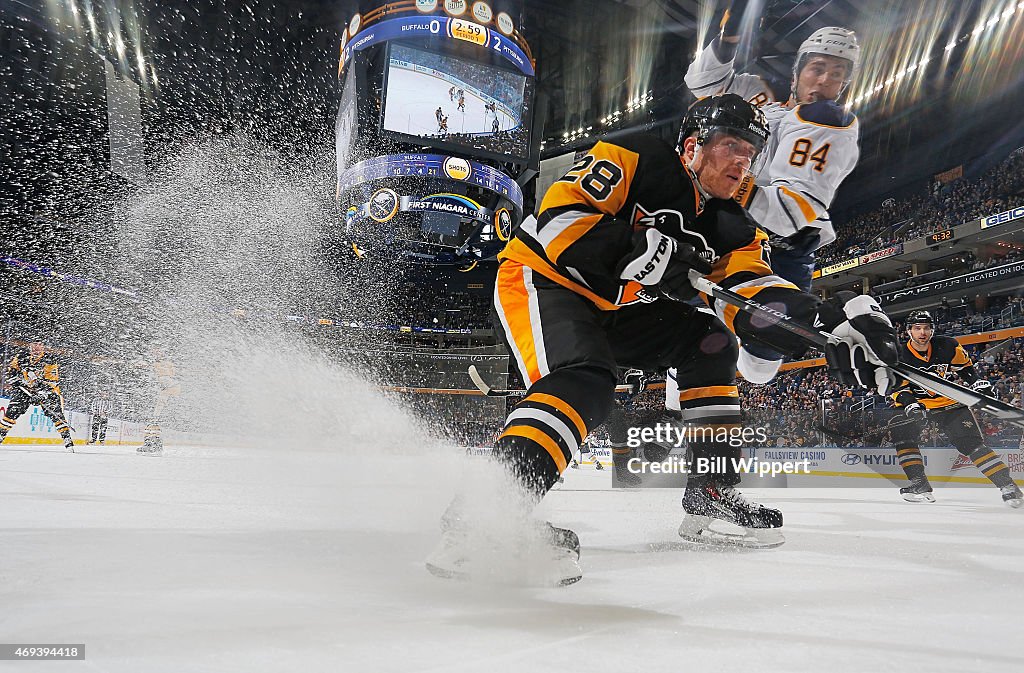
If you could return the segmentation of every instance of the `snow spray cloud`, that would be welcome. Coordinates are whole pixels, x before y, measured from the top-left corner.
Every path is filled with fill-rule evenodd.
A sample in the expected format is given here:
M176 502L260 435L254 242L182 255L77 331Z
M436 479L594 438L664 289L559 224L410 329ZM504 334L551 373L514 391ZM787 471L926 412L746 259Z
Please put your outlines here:
M384 302L383 286L357 285L351 293L339 285L343 279L325 265L319 243L336 218L330 187L332 159L321 154L283 156L242 135L227 135L191 145L161 165L148 184L127 198L117 214L123 280L147 298L138 305L136 340L145 379L145 362L167 358L174 364L174 378L181 382L181 395L168 403L164 425L275 445L284 442L336 447L371 437L381 447L423 442L422 432L363 381L295 327L269 316L323 312L340 303L366 307Z

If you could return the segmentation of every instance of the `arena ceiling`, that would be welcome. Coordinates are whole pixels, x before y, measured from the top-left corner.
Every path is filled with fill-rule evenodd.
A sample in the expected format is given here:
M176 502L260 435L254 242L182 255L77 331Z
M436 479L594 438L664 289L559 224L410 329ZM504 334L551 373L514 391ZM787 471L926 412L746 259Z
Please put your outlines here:
M862 38L865 60L847 97L861 120L861 166L847 184L858 184L857 194L878 194L1006 144L1020 145L1021 130L1008 122L1007 105L1019 110L1024 38L1018 4L1009 0L918 0L895 3L885 0L750 0L764 18L750 52L740 52L741 68L786 82L798 44L813 30L830 25L852 26ZM264 90L271 117L318 131L330 130L335 103L333 87L340 27L356 11L377 3L328 0L186 0L113 0L103 6L118 8L125 24L135 23L148 66L159 79L157 112L177 124L201 117L239 115L238 91L256 97ZM715 3L689 0L509 0L505 4L520 5L519 22L537 60L546 155L588 146L598 134L614 130L661 126L666 136L691 99L681 79L696 49L708 39L720 13ZM82 19L83 8L102 6L91 0L8 0L0 5L4 28L49 30L59 42L79 40L66 27ZM40 87L53 72L44 59L26 58L41 74L27 85ZM923 58L928 64L909 72Z

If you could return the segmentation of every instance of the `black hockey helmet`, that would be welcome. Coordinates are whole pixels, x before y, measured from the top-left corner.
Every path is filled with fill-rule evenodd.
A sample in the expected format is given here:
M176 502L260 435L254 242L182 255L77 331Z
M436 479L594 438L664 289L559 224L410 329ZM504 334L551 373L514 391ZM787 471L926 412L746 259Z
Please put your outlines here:
M908 315L905 321L905 324L908 330L913 324L926 324L930 326L934 329L935 324L932 316L930 312L926 310L915 310Z
M685 138L695 135L699 144L704 145L715 131L739 137L751 143L759 153L766 143L769 136L769 127L763 112L758 108L738 95L731 93L724 93L702 98L691 105L683 119L677 143L677 150L681 152Z

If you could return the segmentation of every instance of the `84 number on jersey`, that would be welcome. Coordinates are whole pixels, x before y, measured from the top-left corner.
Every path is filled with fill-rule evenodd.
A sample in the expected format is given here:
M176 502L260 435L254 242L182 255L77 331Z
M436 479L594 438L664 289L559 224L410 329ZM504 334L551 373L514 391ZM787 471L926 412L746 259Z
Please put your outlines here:
M612 193L615 186L621 182L623 175L622 169L614 163L606 159L596 161L593 155L588 154L573 166L559 181L574 183L579 182L581 188L589 195L597 201L605 201Z
M810 161L814 164L813 168L818 172L822 172L827 161L828 153L831 147L831 143L826 143L812 152L812 140L805 138L799 138L794 144L789 160L790 165L797 167L802 167Z

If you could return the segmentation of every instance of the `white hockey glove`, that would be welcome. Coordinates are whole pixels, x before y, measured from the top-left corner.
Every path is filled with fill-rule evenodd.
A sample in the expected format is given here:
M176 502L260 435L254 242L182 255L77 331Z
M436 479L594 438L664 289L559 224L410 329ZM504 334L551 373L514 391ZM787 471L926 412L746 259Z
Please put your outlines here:
M696 296L696 292L689 280L688 272L693 268L703 275L711 273L711 267L698 256L694 247L687 243L682 243L650 226L633 234L634 249L619 262L618 275L621 280L637 282L647 287L656 287L659 292L672 299L686 301Z
M628 391L630 395L637 395L645 390L647 386L648 380L646 373L642 370L638 369L628 369L623 376L623 384L631 387L630 391Z
M904 413L908 419L915 420L927 420L927 409L919 402L914 402L904 407Z
M973 383L971 387L973 391L981 393L981 394L990 395L992 394L992 384L988 380L984 379L978 379Z
M646 286L654 286L661 282L669 266L671 259L677 248L677 241L653 228L647 228L633 233L634 249L619 262L618 275L620 279L628 281L632 280Z
M825 354L830 374L838 377L847 386L864 386L885 396L895 383L895 376L886 365L895 365L898 361L897 337L890 320L873 298L868 295L857 295L848 291L842 291L819 307L819 320L816 324L837 338L825 345Z

